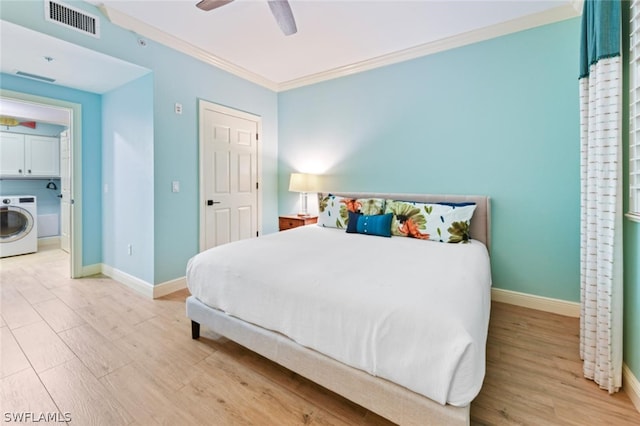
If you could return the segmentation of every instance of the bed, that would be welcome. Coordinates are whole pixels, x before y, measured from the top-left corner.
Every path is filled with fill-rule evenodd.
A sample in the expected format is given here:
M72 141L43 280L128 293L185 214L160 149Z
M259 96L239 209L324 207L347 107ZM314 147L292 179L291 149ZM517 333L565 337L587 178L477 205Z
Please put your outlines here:
M480 390L485 372L485 355L490 306L491 275L489 258L490 236L490 206L488 196L367 193L342 193L331 195L341 200L387 200L387 215L348 215L351 225L348 233L341 227L310 225L216 247L193 256L187 267L187 284L191 293L186 302L187 316L192 320L192 338L199 338L202 325L396 423L409 425L452 424L466 425L470 423L470 404ZM391 227L397 235L410 232L409 221L402 222L408 207L388 213L393 200L409 202L418 209L431 209L436 202L459 212L471 204L473 216L462 244L420 240L427 234L417 234L418 238L385 237L365 235L376 230L368 222L377 223L391 215L396 222Z

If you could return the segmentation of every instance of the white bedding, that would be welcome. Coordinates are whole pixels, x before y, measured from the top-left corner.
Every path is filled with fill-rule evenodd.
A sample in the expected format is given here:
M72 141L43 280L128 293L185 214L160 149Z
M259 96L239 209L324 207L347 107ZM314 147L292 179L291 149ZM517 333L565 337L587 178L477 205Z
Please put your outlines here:
M450 244L399 237L388 238L346 233L342 230L312 225L220 246L201 253L190 260L187 269L187 281L190 292L203 303L261 327L284 334L299 343L351 366L399 384L442 404L465 406L473 400L480 390L485 372L485 350L489 317L491 277L488 252L483 243L474 240L469 244Z

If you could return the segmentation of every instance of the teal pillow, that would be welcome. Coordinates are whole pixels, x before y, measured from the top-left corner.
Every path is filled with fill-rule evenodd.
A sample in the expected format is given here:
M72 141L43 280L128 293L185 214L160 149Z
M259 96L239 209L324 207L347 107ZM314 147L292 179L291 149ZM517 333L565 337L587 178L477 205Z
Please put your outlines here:
M393 214L391 213L376 215L364 215L349 211L349 219L346 232L351 233L357 233L369 235L374 235L378 236L391 237L391 222L393 218Z

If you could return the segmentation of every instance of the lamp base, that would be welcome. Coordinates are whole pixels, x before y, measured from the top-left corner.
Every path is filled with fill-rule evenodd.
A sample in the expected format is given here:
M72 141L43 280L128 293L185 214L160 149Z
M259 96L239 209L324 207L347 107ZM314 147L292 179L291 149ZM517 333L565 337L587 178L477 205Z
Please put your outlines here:
M300 217L305 217L309 216L308 210L308 206L307 193L305 192L301 192L300 195L300 210L298 214L296 214Z

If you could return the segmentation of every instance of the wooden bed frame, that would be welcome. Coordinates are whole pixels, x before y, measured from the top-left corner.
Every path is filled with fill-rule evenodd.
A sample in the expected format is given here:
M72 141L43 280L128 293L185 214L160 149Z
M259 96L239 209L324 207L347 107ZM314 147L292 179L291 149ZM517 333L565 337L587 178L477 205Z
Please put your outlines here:
M186 302L187 316L192 320L192 339L200 338L200 324L204 325L215 332L356 403L398 424L405 425L470 425L470 406L458 407L440 404L428 398L389 381L348 366L313 350L300 345L283 335L243 321L204 304L191 295ZM475 202L477 206L471 224L470 231L472 238L482 241L490 249L490 197L482 196L371 193L334 193L338 195L355 198L380 198L409 201L426 202Z

